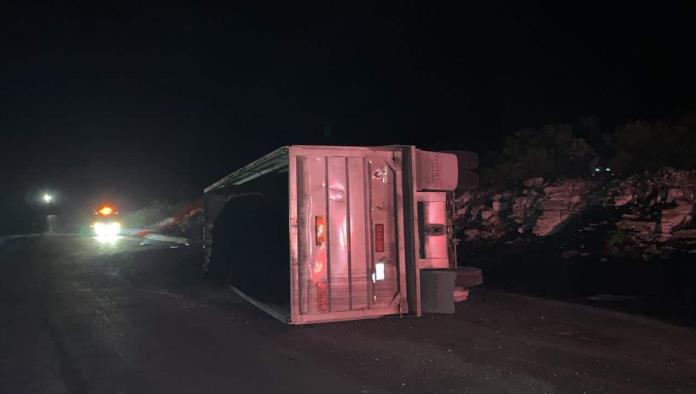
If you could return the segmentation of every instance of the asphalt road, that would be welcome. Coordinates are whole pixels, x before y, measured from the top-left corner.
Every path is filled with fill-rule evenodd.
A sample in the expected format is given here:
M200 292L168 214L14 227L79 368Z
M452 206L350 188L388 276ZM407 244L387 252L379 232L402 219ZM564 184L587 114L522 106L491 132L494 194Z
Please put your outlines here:
M401 319L397 318L299 327L284 326L235 296L221 284L203 279L195 267L198 252L194 246L173 248L166 243L142 245L136 240L124 238L112 245L102 244L91 238L37 236L0 240L0 393L362 393L399 392L422 393L629 393L696 392L696 330L588 307L482 290L473 292L469 301L458 305L456 314Z

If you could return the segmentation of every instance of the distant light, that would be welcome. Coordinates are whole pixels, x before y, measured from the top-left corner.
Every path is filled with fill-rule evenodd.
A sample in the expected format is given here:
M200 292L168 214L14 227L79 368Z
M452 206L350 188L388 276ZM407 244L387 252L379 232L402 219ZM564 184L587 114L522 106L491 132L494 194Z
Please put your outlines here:
M49 194L45 193L43 196L43 199L46 204L51 203L53 201L53 197Z
M606 172L610 172L611 170L608 166L605 170Z
M99 213L106 216L106 215L110 215L113 213L113 209L107 205L99 210Z
M596 169L595 167L595 172L600 172L601 170L601 169L597 167Z

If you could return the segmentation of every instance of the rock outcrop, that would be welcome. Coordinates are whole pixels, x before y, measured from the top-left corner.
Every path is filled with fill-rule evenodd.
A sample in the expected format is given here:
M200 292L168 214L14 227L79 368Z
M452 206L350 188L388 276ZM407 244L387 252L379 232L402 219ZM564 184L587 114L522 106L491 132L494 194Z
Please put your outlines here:
M519 234L532 234L543 237L558 232L571 217L584 209L588 203L588 196L595 186L595 182L573 179L563 180L547 185L542 178L534 178L524 182L524 187L518 190L499 193L489 193L482 191L475 194L468 192L457 198L457 219L463 228L466 238L471 241L480 239L493 240L501 238L513 231Z
M517 188L503 191L479 190L475 192L467 192L457 197L455 220L463 238L470 242L493 242L505 239L525 237L546 237L554 234L565 227L570 221L591 207L598 206L616 210L617 214L611 238L607 240L607 251L611 254L623 254L638 255L645 259L661 253L666 243L673 241L696 240L696 224L694 220L696 200L696 171L665 170L637 175L623 179L605 180L566 179L548 183L542 178L530 178Z
M616 184L611 196L614 206L628 210L616 224L617 233L613 235L622 242L610 239L607 247L612 253L622 255L638 255L647 260L663 251L665 244L674 239L681 240L688 239L691 232L681 232L678 237L674 236L677 231L694 226L694 211L696 203L696 173L692 171L680 171L667 169L654 173L647 173L629 178Z
M548 186L543 189L543 194L539 203L541 210L541 215L537 220L532 230L535 235L540 236L548 236L558 231L571 217L580 212L588 206L588 194L596 186L593 182L572 179L559 182L552 186Z

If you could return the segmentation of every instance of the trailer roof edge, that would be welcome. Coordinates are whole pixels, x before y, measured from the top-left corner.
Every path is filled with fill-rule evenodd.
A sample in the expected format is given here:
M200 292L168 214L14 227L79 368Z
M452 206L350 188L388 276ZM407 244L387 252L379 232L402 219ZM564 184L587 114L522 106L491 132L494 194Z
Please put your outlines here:
M287 161L289 146L283 146L248 164L229 174L203 189L205 194L219 190L230 185L238 185L262 175L289 166Z

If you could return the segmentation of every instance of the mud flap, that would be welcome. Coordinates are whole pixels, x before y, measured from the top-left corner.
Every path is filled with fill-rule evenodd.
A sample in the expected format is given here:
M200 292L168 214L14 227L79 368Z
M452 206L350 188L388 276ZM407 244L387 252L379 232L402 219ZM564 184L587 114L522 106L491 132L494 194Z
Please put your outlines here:
M453 297L454 285L457 275L456 271L451 270L433 269L425 269L420 271L421 287L421 303L422 311L426 313L440 313L451 314L455 312L454 302Z

